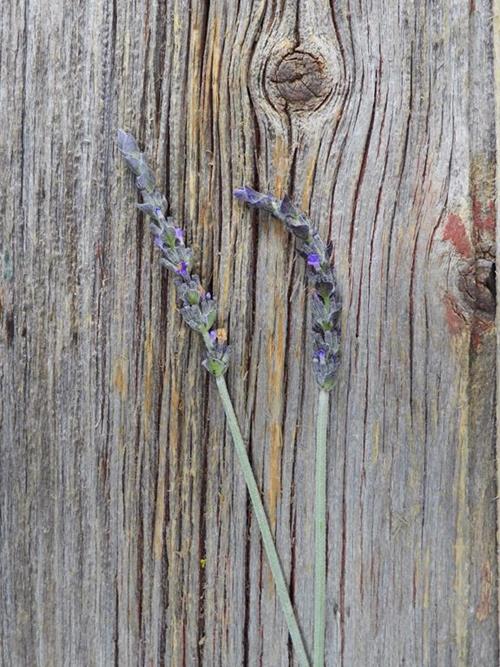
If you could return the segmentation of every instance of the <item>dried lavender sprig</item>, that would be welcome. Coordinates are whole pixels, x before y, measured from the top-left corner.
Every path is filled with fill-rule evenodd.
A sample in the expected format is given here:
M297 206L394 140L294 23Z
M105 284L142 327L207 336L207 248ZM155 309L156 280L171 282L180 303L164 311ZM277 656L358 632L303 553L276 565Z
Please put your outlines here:
M329 408L329 392L332 388L339 364L340 320L341 301L338 292L335 274L331 261L332 246L323 242L311 221L295 206L287 195L281 200L269 194L263 194L249 187L241 187L234 191L235 197L253 207L267 211L280 220L295 237L298 253L306 259L307 272L313 283L312 303L313 359L315 377L320 388L317 413L315 477L315 553L314 596L314 648L313 667L324 667L326 563L326 449Z
M133 136L119 129L117 139L119 149L127 164L137 177L136 183L144 202L137 205L140 210L150 216L154 222L150 224L155 244L163 254L161 262L175 277L175 284L183 318L187 325L202 335L207 351L207 357L202 364L214 376L229 427L263 541L278 595L288 627L291 639L302 667L310 667L309 661L291 601L265 511L248 456L224 377L229 361L229 348L226 344L223 330L212 330L216 317L216 300L201 287L199 276L191 274L193 257L191 249L185 246L183 231L175 226L171 218L165 216L168 201L157 189L154 175Z
M198 276L192 273L193 254L191 249L185 245L183 230L175 225L171 217L166 217L167 201L163 194L157 189L155 177L132 135L119 129L117 139L119 150L130 168L136 176L136 184L144 202L136 205L140 210L151 218L150 228L153 235L155 245L159 248L163 256L160 262L175 276L174 280L182 317L188 326L202 335L207 351L207 357L202 363L208 371L216 377L224 374L228 366L230 350L225 341L225 334L223 330L216 331L212 328L215 323L217 311L217 303L210 293L205 291Z
M287 195L281 200L269 194L264 194L245 186L234 190L235 197L253 207L267 211L282 222L295 237L297 250L306 261L307 273L313 284L312 297L313 365L316 380L321 389L328 391L332 389L340 360L339 350L340 340L340 316L341 303L334 269L331 262L332 243L325 244L310 219L295 206Z

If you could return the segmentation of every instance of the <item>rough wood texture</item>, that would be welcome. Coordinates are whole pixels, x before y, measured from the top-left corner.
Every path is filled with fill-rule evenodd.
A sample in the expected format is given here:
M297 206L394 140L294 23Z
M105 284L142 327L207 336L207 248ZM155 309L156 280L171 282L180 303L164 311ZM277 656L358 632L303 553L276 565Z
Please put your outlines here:
M494 51L495 96L496 105L495 106L496 116L495 128L496 130L496 191L497 195L496 218L496 229L500 224L500 206L498 206L498 194L500 191L500 0L494 0L493 5L493 29ZM497 491L500 487L500 432L498 426L500 419L500 401L497 400L496 416L497 420L496 457L497 483ZM496 500L497 502L497 572L500 568L500 493L497 492ZM500 329L497 325L497 387L500 376L500 346L499 342L500 338ZM496 243L496 267L500 260L500 236L497 234ZM500 286L497 281L496 287L498 300L500 292ZM499 616L499 628L500 626L500 605L497 605ZM500 587L497 587L497 591L500 591Z
M118 125L137 134L165 187L172 211L197 249L202 275L220 298L220 323L227 326L234 352L228 379L307 640L312 636L312 535L315 387L308 368L307 303L303 269L285 232L231 200L232 187L245 183L281 194L287 189L333 240L344 299L343 362L330 420L327 663L332 666L490 666L498 664L495 450L495 339L491 271L495 225L495 136L491 3L485 0L432 3L298 0L41 1L8 2L0 17L1 401L0 661L4 666L262 665L271 667L295 664L214 387L200 365L201 345L181 324L169 279L161 274L148 231L134 209L135 190L113 143Z

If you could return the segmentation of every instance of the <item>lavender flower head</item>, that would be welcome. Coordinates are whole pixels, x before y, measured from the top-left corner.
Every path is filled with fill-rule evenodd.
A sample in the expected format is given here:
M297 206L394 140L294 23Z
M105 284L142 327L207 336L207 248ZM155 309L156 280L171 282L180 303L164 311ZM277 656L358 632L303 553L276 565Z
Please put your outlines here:
M313 224L292 202L286 194L282 201L272 195L258 192L249 187L240 187L233 192L235 197L253 207L265 210L281 221L296 238L296 246L299 253L306 261L307 273L313 284L312 305L313 353L313 367L317 383L322 389L331 390L340 361L340 320L341 302L334 269L331 263L332 245L324 243Z
M193 254L191 249L185 245L183 230L174 225L172 218L164 216L168 205L166 198L157 190L155 177L139 148L134 137L122 130L118 130L117 139L118 148L130 169L136 176L136 184L144 202L136 205L140 210L151 218L150 228L153 235L154 243L162 253L161 263L173 274L182 317L189 327L202 334L208 353L203 365L213 375L217 377L223 375L227 369L229 360L229 350L222 330L211 331L216 319L217 304L215 299L203 289L198 276L192 273Z

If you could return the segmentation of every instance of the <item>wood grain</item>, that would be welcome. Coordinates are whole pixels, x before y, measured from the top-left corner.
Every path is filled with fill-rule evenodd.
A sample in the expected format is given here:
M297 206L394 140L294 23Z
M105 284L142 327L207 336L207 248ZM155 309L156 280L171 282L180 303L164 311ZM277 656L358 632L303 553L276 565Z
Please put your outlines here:
M168 0L8 3L0 18L0 217L1 223L0 356L0 662L4 665L286 666L295 662L215 389L201 366L201 343L181 325L170 279L162 274L144 222L134 208L136 192L113 143L117 126L137 134L169 198L172 213L185 228L205 283L219 296L219 323L228 329L233 355L228 381L305 635L312 638L314 423L317 391L309 369L308 306L304 270L286 233L265 216L249 212L232 199L232 188L245 183L280 195L287 190L333 241L343 297L343 361L330 418L327 625L327 665L490 667L499 661L495 459L496 353L492 275L495 238L495 126L491 3L486 0L421 3L339 0Z

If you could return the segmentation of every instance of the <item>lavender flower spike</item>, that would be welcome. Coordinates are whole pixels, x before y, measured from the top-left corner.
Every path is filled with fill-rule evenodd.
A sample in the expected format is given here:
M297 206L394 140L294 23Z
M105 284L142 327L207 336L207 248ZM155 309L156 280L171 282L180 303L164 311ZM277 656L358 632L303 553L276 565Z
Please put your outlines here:
M329 393L333 386L339 363L340 324L339 317L341 306L334 269L331 263L331 244L326 245L309 219L297 209L288 196L280 200L269 194L262 194L248 187L241 187L234 192L235 197L256 208L266 210L281 221L297 239L297 250L306 261L307 272L313 284L312 306L313 338L313 366L316 379L320 388L318 400L316 423L315 490L315 508L314 512L315 532L314 599L314 648L313 667L324 667L326 618L325 613L326 565L326 458L329 411Z
M192 251L185 244L183 231L174 225L172 219L165 216L168 201L157 189L154 175L133 136L119 129L117 137L118 148L130 168L136 176L136 183L144 202L137 207L152 219L150 227L155 243L162 253L161 263L173 274L183 318L187 325L202 334L208 354L202 365L214 376L238 458L261 534L263 543L292 642L302 667L310 667L310 663L293 608L273 537L234 409L224 377L229 361L229 348L226 343L226 335L223 329L213 330L216 317L216 303L214 298L202 288L198 275L192 275Z
M312 308L313 332L313 367L318 386L327 391L331 390L340 361L340 320L341 301L338 291L335 272L331 262L331 244L325 244L310 219L296 207L287 195L281 200L270 194L264 194L245 186L234 190L234 196L252 207L265 210L281 221L296 238L297 251L306 261L307 272L313 284Z
M157 190L155 177L144 156L139 149L134 137L122 130L118 130L117 139L118 147L123 157L136 176L136 184L141 194L144 203L136 206L153 220L150 226L155 245L161 250L163 256L160 262L173 274L180 306L181 315L188 326L202 334L207 350L207 357L202 364L215 378L223 375L227 370L229 359L229 348L225 342L225 336L214 337L208 334L215 323L217 307L216 301L203 289L198 276L192 274L192 250L185 246L183 231L175 226L171 218L165 216L168 200Z

